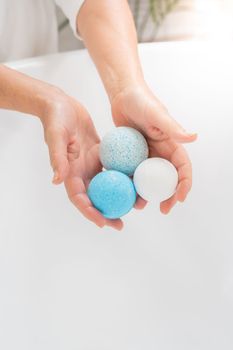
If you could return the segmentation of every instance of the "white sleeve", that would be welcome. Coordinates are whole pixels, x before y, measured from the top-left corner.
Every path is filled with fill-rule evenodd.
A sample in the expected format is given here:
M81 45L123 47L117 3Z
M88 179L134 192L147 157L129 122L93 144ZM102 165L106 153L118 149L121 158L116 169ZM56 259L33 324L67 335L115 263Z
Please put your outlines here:
M77 32L76 23L77 16L80 9L85 0L55 0L55 1L60 8L61 8L68 19L69 19L70 25L76 37L77 37L80 39L81 39Z

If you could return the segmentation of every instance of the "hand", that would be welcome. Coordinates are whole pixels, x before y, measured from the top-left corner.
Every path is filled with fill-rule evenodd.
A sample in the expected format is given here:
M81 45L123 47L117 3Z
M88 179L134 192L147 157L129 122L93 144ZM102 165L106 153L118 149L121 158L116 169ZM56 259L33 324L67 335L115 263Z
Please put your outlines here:
M119 230L122 228L122 222L120 219L112 220L107 219L96 209L93 206L87 195L86 190L91 179L102 170L98 155L99 139L92 121L88 113L82 105L72 98L60 92L57 97L56 95L49 107L44 112L42 117L40 118L44 127L45 140L48 145L51 164L54 171L53 184L59 184L64 181L68 196L71 201L85 217L100 227L107 225Z
M125 88L111 98L113 120L117 126L125 125L135 128L142 132L146 138L149 148L149 157L160 157L169 160L176 168L178 172L179 182L175 194L170 198L160 204L160 209L162 213L167 214L178 201L183 202L191 188L192 184L192 170L191 163L185 150L181 143L184 142L191 142L195 140L197 136L196 134L189 134L171 117L166 109L153 94L147 86L143 83ZM143 199L139 197L134 208L141 209L147 204Z

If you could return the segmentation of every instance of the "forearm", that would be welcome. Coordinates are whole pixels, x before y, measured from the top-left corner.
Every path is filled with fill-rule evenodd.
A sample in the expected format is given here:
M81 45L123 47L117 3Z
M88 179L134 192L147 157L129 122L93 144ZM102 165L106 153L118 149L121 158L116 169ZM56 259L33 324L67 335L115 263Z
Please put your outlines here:
M58 93L58 89L48 84L36 79L27 76L15 70L9 68L3 65L0 65L0 108L5 109L17 110L17 111L25 113L34 115L40 117L45 113L46 108L48 108L56 93Z
M125 85L134 84L143 80L143 76L137 50L137 37L132 15L126 0L86 0L79 13L77 20L78 29L93 59L98 70L110 99L111 100Z

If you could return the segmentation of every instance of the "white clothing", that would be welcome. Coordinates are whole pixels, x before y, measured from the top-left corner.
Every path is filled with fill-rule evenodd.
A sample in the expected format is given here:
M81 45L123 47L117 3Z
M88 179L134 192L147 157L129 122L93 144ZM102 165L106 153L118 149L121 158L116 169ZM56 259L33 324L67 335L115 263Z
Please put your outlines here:
M0 62L18 59L56 52L58 48L58 37L57 22L55 8L55 3L61 8L69 20L74 33L77 35L76 30L76 19L80 8L85 0L4 0L0 0Z

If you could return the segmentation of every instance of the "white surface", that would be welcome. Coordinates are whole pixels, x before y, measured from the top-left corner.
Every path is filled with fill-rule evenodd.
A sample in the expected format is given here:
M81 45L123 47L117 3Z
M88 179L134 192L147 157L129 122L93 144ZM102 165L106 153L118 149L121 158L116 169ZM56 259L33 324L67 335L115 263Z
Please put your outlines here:
M194 188L186 203L178 205L169 216L162 216L154 205L141 212L132 212L125 220L125 229L121 234L110 229L100 230L84 219L69 202L63 189L52 186L47 152L40 124L36 119L5 111L0 111L0 159L1 163L0 186L0 348L6 350L192 350L233 350L232 324L233 320L233 241L232 218L233 173L232 154L233 104L232 100L233 82L233 50L227 47L175 43L168 44L141 46L140 52L146 77L150 85L167 105L171 113L189 130L199 132L199 142L188 147L193 162L194 174ZM95 70L86 52L82 51L14 64L25 72L63 87L67 92L79 98L87 107L95 120L101 135L112 127L108 102Z
M136 190L139 195L144 199L148 201L161 202L171 197L175 192L178 182L178 174L176 169L173 164L165 159L155 157L144 160L136 169L133 179Z

